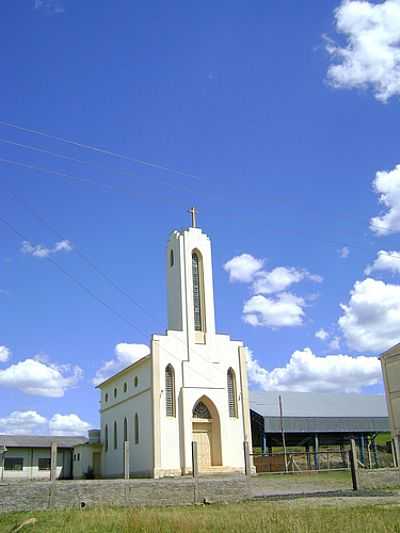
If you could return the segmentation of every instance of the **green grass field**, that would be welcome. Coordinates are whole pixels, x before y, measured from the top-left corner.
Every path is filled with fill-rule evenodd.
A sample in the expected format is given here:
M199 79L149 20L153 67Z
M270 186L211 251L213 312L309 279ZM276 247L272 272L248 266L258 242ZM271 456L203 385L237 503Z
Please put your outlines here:
M339 500L326 504L318 504L314 501L298 500L290 502L271 503L263 502L252 502L237 504L171 508L134 509L102 508L86 510L56 511L0 515L0 533L10 532L25 520L34 517L37 521L22 528L22 532L72 532L76 533L131 532L244 532L303 533L327 532L338 533L400 532L400 506L396 504L370 504L360 505L352 501L345 503Z

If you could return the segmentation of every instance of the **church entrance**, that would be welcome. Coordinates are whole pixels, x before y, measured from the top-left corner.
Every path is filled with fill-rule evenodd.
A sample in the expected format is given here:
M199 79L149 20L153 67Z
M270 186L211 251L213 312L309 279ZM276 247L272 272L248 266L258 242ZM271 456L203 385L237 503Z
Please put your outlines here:
M222 465L221 458L220 426L218 413L213 403L206 397L202 397L196 403L193 409L192 430L193 435L192 440L197 443L198 463L200 470Z

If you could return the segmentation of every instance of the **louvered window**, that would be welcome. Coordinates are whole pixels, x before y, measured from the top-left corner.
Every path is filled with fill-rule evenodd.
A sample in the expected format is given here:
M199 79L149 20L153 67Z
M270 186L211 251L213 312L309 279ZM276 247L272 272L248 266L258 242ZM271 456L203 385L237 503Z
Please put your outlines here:
M135 444L139 444L139 418L137 413L136 412L134 419L134 430Z
M202 401L198 401L195 405L193 409L193 418L206 419L211 419L211 415L208 408Z
M175 376L173 367L169 364L165 370L165 396L166 416L173 417L177 416L176 415L175 388Z
M236 383L236 379L235 374L232 368L229 368L227 375L227 385L228 397L229 417L237 417L237 402Z
M104 438L105 442L105 450L107 453L108 449L108 425L105 425L105 434Z
M198 253L194 252L192 255L192 268L193 290L194 319L194 325L196 331L204 331L203 323L202 308L202 295L201 272L201 262Z

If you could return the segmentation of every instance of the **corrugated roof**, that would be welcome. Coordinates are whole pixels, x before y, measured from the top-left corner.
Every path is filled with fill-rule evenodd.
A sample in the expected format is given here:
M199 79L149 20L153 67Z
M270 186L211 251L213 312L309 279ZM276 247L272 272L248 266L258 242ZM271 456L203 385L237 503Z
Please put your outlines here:
M263 417L280 417L278 396L282 397L283 417L336 417L340 418L347 417L388 417L385 399L384 395L340 394L283 391L278 392L250 391L250 408Z
M88 438L83 436L48 436L26 435L0 435L0 446L4 445L8 448L15 447L30 447L50 448L52 442L56 442L58 447L63 448L73 448L74 446L88 442Z

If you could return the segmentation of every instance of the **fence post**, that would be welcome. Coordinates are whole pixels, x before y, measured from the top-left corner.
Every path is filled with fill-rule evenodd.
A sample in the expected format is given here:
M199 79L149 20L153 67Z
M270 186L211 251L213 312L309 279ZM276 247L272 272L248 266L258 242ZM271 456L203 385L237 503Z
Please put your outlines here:
M250 476L251 474L250 457L249 450L249 445L248 441L244 441L243 444L244 456L245 470L245 474L246 476Z
M55 481L57 476L57 443L52 441L51 445L51 449L50 470L50 479L51 481Z
M314 466L316 470L319 470L320 466L319 461L319 439L317 434L315 434L314 437Z
M359 490L359 481L358 466L357 453L356 446L354 438L351 438L350 441L351 448L350 449L350 462L352 478L353 488L355 491Z
M398 467L398 463L397 460L395 447L393 439L392 440L390 444L391 444L391 450L393 462L393 467Z
M197 442L193 441L192 442L192 476L194 480L194 495L193 499L195 504L197 503L198 499L198 453Z
M129 441L124 441L124 478L125 480L129 480L130 474L129 453Z

